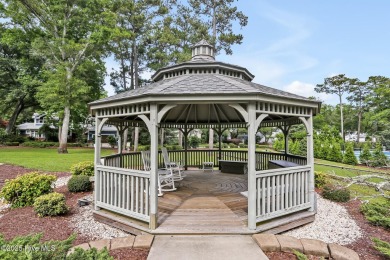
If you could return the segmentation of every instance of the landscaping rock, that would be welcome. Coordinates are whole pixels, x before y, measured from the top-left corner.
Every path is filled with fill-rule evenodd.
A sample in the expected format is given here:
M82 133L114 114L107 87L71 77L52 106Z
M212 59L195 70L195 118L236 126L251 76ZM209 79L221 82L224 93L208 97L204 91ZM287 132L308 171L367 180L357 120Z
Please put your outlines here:
M333 244L328 244L330 255L334 260L359 260L359 256L358 255L355 251L340 245L335 244L331 243Z
M280 244L275 235L271 234L256 234L252 236L252 237L262 250L266 252L271 252L280 251Z
M303 247L304 253L304 254L309 255L313 255L327 257L329 256L329 252L327 244L324 242L319 240L309 239L300 239L301 242Z
M135 242L134 240L133 248L137 248L150 249L151 246L153 242L154 236L155 235L139 235L135 237Z
M280 246L280 250L284 252L291 252L294 250L296 250L303 253L303 247L301 241L298 239L293 237L281 235L276 235L276 237L279 242Z
M94 241L89 242L90 247L92 248L96 248L98 250L102 250L105 246L109 251L110 249L110 244L111 240L109 239L104 239L100 240Z
M115 238L111 240L111 250L117 249L120 248L132 248L135 240L135 236L129 236L127 237Z

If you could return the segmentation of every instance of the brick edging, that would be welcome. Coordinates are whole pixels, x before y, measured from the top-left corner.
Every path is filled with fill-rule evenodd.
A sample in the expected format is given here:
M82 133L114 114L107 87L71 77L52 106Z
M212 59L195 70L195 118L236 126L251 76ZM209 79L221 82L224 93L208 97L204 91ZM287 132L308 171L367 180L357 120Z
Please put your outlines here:
M92 241L78 245L73 247L68 251L68 255L74 252L75 248L81 248L85 250L92 248L96 248L97 250L101 250L106 247L108 250L112 250L122 248L146 249L150 249L152 245L154 239L154 235L142 235L134 236L130 235L126 237L121 237L110 239L104 239L100 240Z
M318 256L329 257L338 260L359 260L359 256L355 251L346 247L342 246L332 243L326 243L322 241L314 239L298 239L290 236L269 234L263 234L256 234L252 236L252 238L264 252L291 252L295 250L305 254Z

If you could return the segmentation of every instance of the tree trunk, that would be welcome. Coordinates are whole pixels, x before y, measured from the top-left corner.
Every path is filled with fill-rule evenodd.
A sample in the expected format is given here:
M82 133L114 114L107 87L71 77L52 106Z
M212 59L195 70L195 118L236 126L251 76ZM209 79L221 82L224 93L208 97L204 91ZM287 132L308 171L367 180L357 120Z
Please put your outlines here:
M134 151L137 151L138 147L139 135L139 127L135 127L134 132Z
M343 121L344 121L343 118L343 110L342 97L343 96L339 95L340 107L340 111L341 127L341 133L343 141L345 142L344 130Z
M357 139L357 143L361 142L360 141L361 124L362 113L363 112L359 111L358 116L358 124Z
M127 146L128 136L128 128L126 128L123 133L122 146L123 150L126 150Z
M159 129L161 130L160 135L160 144L162 148L164 144L164 137L165 129L163 128Z
M17 119L19 115L23 109L23 99L19 99L17 104L8 123L8 125L6 127L6 132L7 134L11 134L12 130L13 129Z
M134 45L134 50L133 48L134 54L134 88L138 88L139 86L139 76L138 59L138 55L136 43Z
M182 146L183 148L183 135L182 131L179 130L178 133L178 145Z
M210 128L209 131L209 149L213 149L214 139L214 133L213 129Z
M67 140L69 127L70 117L70 108L68 104L64 109L64 116L62 126L61 135L59 140L60 144L59 143L58 153L68 153L67 148Z

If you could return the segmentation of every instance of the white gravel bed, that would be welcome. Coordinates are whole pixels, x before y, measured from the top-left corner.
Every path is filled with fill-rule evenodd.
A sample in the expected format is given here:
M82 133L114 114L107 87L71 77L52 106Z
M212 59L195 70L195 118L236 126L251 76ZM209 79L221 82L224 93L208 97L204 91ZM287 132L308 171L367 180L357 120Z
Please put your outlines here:
M109 239L117 237L125 237L130 235L118 229L114 228L102 223L95 221L92 211L93 211L92 204L90 205L78 208L78 212L72 217L71 222L74 230L83 235L93 240L105 239ZM89 201L92 201L92 195L89 195L83 198Z
M336 203L323 198L317 194L317 213L314 222L298 228L286 232L283 234L299 238L307 238L321 240L327 243L336 243L342 245L350 244L362 236L362 231L353 219L349 215L346 209L342 206Z
M56 180L53 185L53 186L57 188L60 187L67 185L68 182L72 176L68 176L64 177L61 177Z

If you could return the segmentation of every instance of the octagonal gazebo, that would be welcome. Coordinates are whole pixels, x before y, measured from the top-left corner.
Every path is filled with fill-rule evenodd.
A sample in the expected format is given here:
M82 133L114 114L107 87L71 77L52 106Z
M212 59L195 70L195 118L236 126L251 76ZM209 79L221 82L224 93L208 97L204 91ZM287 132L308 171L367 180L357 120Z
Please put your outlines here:
M204 40L193 46L191 61L163 68L157 71L152 77L153 82L147 86L122 93L90 103L90 108L96 120L95 153L95 212L104 211L114 212L124 217L148 223L147 231L152 233L158 226L158 204L157 187L159 162L158 141L158 128L176 128L181 130L186 137L191 129L202 128L214 128L220 136L224 130L231 128L248 128L248 152L239 158L247 163L248 201L247 227L249 233L262 231L261 224L274 221L275 225L285 225L293 219L298 220L294 215L305 212L305 217L314 215L316 206L314 187L313 154L313 136L312 117L319 112L320 102L251 82L254 77L246 68L221 62L215 61L213 47ZM101 159L100 153L101 141L100 133L104 124L115 125L121 135L126 128L145 126L150 131L151 171L143 171L142 162L139 155L135 153L125 154L120 153ZM286 148L284 153L266 153L256 152L256 134L259 127L279 127L284 132ZM307 131L307 158L289 155L287 138L290 126L303 123ZM219 160L225 157L219 145L219 150L213 153L212 161L219 167ZM269 164L270 159L282 162L276 169L270 169ZM188 167L186 144L182 157Z

